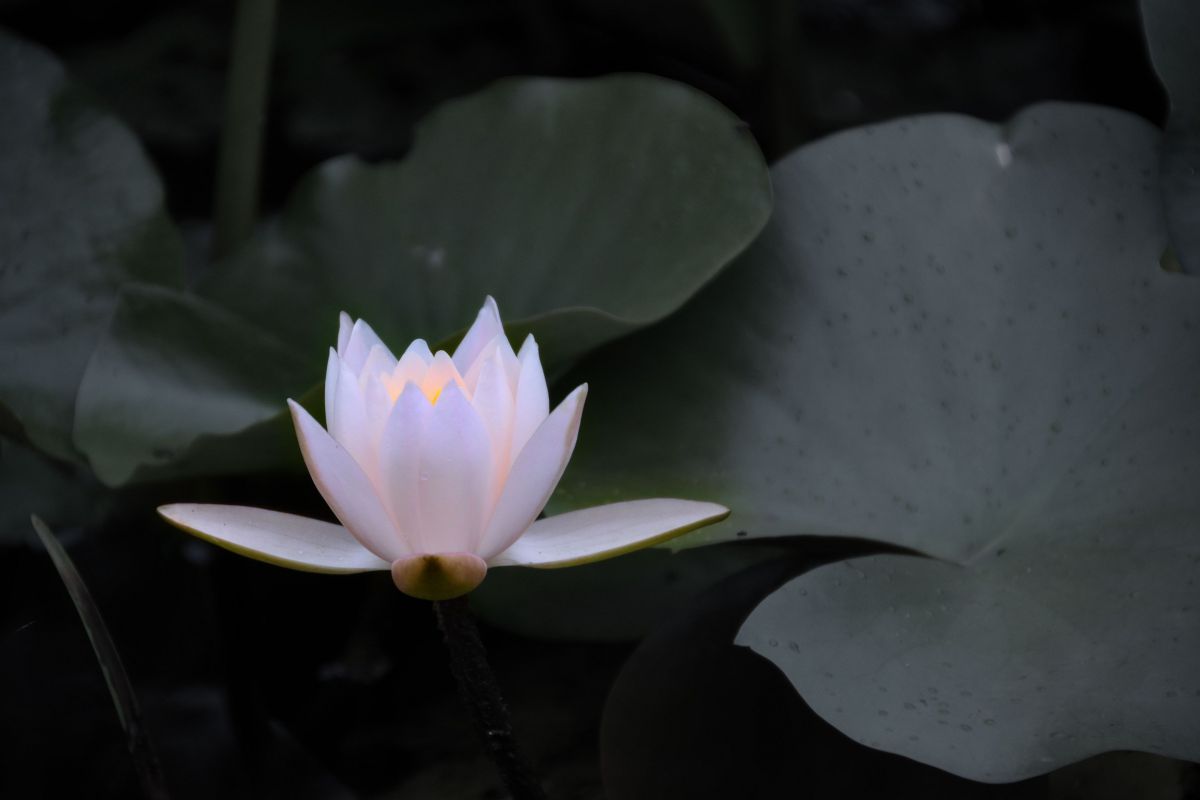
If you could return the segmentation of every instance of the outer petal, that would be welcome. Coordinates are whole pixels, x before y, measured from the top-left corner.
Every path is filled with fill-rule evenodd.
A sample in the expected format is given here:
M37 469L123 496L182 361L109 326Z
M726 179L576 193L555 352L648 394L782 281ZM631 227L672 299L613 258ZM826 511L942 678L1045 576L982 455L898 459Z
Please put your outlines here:
M171 524L201 538L237 553L270 563L299 570L328 573L350 573L390 569L390 564L366 549L343 526L304 517L256 508L225 505L176 504L159 507L158 513Z
M454 352L453 360L460 373L465 375L483 351L486 345L496 337L504 334L498 307L494 299L488 295L474 322Z
M336 387L341 368L341 361L336 351L331 348L327 365L327 370L324 385L324 406L326 418L330 416L330 410L335 404ZM350 335L347 330L346 336ZM343 312L343 317L347 316Z
M334 388L332 405L326 406L326 420L328 432L354 459L374 484L378 486L375 453L375 446L371 439L364 400L358 381L346 362L340 359L339 373Z
M510 462L510 445L513 434L514 400L500 355L494 352L481 371L471 399L472 403L488 431L492 447L494 471L498 479L493 487L493 495L500 489L503 477L507 475ZM491 512L492 503L489 503L486 511Z
M410 552L370 481L351 455L328 434L300 405L289 399L289 404L303 456L313 481L335 515L364 547L390 562Z
M410 383L403 389L385 424L380 443L381 486L394 520L413 554L430 552L424 541L422 515L419 490L420 451L423 431L434 410L417 384Z
M730 510L718 504L676 499L648 499L616 503L567 513L536 521L511 547L489 560L489 566L529 566L549 568L570 566L608 558L663 542L674 537L721 520L728 516Z
M493 515L486 529L477 553L486 561L507 548L528 528L545 505L563 473L574 449L587 388L586 383L574 390L542 424L530 439L514 463Z
M531 334L525 340L518 355L520 371L516 389L515 412L511 449L509 458L510 462L514 462L521 450L549 414L549 399L546 379L540 362L539 351L534 339Z
M457 386L451 384L442 392L424 429L419 450L419 486L423 545L427 553L476 552L484 524L484 509L490 503L493 460L489 437L483 422Z
M377 346L382 348L391 356L391 352L369 325L365 321L360 319L354 323L344 347L339 336L339 354L356 375L361 371L372 349Z

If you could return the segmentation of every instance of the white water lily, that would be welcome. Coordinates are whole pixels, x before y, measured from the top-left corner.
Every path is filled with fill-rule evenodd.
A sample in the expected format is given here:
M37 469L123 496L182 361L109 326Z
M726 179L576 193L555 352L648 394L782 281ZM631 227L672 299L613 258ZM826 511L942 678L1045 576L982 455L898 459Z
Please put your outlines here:
M326 431L295 401L288 400L304 459L313 480L341 525L255 508L221 505L177 504L160 507L160 515L183 530L245 555L296 569L334 573L390 570L400 591L425 599L445 599L469 592L481 582L490 566L562 567L594 561L648 546L725 518L729 509L713 503L673 499L634 500L537 519L563 474L574 448L588 386L579 386L551 413L547 385L533 336L515 354L505 335L496 303L489 297L454 354L433 351L419 338L397 359L365 322L341 315L337 351L331 349L325 383Z

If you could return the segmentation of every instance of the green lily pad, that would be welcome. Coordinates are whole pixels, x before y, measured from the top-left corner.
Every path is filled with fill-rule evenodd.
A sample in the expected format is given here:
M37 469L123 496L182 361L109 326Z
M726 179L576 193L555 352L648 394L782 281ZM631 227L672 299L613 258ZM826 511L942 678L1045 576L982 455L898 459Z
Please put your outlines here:
M121 285L134 280L178 285L182 278L182 256L176 233L165 213L162 188L157 175L130 131L99 107L65 75L59 63L42 49L0 32L0 104L6 119L0 127L0 401L34 445L61 459L78 459L71 440L76 388L98 338L109 322Z
M1170 100L1170 115L1163 144L1161 164L1164 199L1172 245L1186 272L1193 274L1200 273L1200 47L1200 4L1183 0L1142 0L1142 11L1148 46L1155 68L1167 90Z
M370 166L347 156L324 164L302 182L281 218L236 256L217 265L196 296L132 294L93 360L80 393L76 440L104 481L113 484L164 475L263 468L294 460L295 448L278 446L284 398L298 396L320 379L341 309L366 319L398 353L414 337L451 344L490 293L498 299L512 336L535 332L550 371L594 347L673 312L752 240L770 213L770 184L760 152L736 118L709 98L689 88L650 76L621 76L588 81L510 80L442 108L420 127L413 152L401 162Z
M300 395L312 378L308 364L290 348L259 328L196 295L162 288L134 287L122 293L111 326L93 354L78 390L80 410L74 438L102 482L117 486L148 472L159 478L217 468L230 472L244 472L285 463L297 450L290 422L283 419L285 397ZM238 447L219 448L221 436L239 435Z
M747 245L766 223L771 203L769 177L760 152L744 126L718 103L691 88L652 76L626 75L590 80L522 79L501 81L477 94L444 105L418 126L414 148L402 162L369 165L349 156L324 163L301 183L275 227L220 269L202 293L268 329L322 365L339 310L367 319L386 341L400 347L418 336L434 342L466 328L487 293L497 298L505 320L538 333L544 359L552 365L568 362L589 349L673 313Z
M1186 487L1194 446L1187 417L1170 418L1196 395L1200 283L1158 267L1166 242L1157 177L1158 131L1122 111L1043 104L1000 126L956 116L926 116L847 132L802 149L775 167L776 215L751 250L687 308L653 332L583 365L592 388L575 458L555 505L572 506L649 493L712 498L734 509L727 524L689 538L692 544L732 537L812 534L858 536L912 548L956 564L886 556L823 569L796 580L783 607L767 604L740 635L763 653L781 651L762 642L793 642L825 672L788 669L789 676L821 716L858 740L981 780L1009 780L1044 771L1103 749L1131 748L1196 758L1200 696L1182 675L1200 673L1200 630L1185 598L1200 578L1193 544L1200 518ZM1125 442L1117 434L1141 402L1158 409L1172 436ZM929 688L955 697L947 724L871 702L879 695L919 707ZM1022 724L996 712L977 718L962 692L986 698L996 685L1022 706ZM1103 484L1083 472L1090 459L1112 466L1119 456L1145 466L1122 471L1123 483ZM1122 664L1136 664L1153 690L1126 697ZM897 678L906 663L929 679L920 698ZM1107 592L1121 595L1080 621L1077 605ZM984 571L990 559L1019 563L1019 571ZM970 725L979 746L961 743L962 725ZM995 646L970 655L988 636ZM1065 522L1070 503L1081 517Z

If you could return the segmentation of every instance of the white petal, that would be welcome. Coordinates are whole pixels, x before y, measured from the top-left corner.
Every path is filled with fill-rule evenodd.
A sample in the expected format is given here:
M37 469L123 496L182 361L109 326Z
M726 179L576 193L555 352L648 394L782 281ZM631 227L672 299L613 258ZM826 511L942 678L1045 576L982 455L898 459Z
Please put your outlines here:
M340 359L340 369L335 385L332 405L326 407L326 421L329 435L351 454L361 468L373 482L377 476L373 445L368 427L364 400L356 377L344 360Z
M339 313L339 327L337 351L340 353L345 352L348 345L350 336L353 326L353 320L347 312L343 311Z
M441 392L450 385L455 385L461 390L467 389L462 378L450 356L443 351L438 350L423 377L419 381L421 387L431 402L436 402Z
M378 346L383 348L391 355L379 337L365 321L360 319L354 323L344 347L339 346L339 354L356 375L360 372L372 348Z
M390 375L397 365L397 361L388 348L382 345L373 345L358 375L361 385L370 377L377 377L382 374Z
M485 364L498 354L504 367L511 391L515 395L520 368L520 363L507 338L502 335L495 338L487 344L468 372L463 376L465 384L469 391L473 391Z
M327 365L327 370L324 385L324 405L326 420L330 415L330 410L334 407L335 403L336 387L341 368L341 363L336 351L331 348Z
M545 505L563 473L574 449L587 388L586 383L574 390L542 424L529 440L513 465L477 552L486 561L508 547L529 527Z
M427 365L433 360L433 354L425 340L420 338L412 341L405 351L403 356L414 358L418 358Z
M451 384L442 392L424 429L419 450L419 486L423 544L427 553L476 552L484 524L484 510L490 499L493 462L489 437L482 421L457 386Z
M485 346L496 337L504 334L503 327L496 302L492 297L488 295L476 319L454 352L453 359L460 373L466 374L481 354Z
M394 403L382 379L377 376L367 377L363 384L362 390L366 421L367 437L371 444L372 464L379 465L379 444L381 440L384 427L392 411Z
M471 398L472 403L488 431L491 442L495 473L498 479L493 486L493 497L501 485L499 481L507 474L510 462L510 445L513 434L514 399L500 354L494 352L482 368ZM488 503L485 513L492 511L492 503Z
M719 504L676 499L648 499L616 503L567 513L534 522L527 532L506 550L488 561L491 567L521 565L547 568L570 566L608 558L660 543L682 534L724 519L730 511Z
M335 515L358 541L372 552L390 562L410 552L369 479L350 454L329 435L300 405L289 399L289 404L303 456L313 481Z
M547 417L549 413L549 398L546 380L540 361L538 348L532 334L525 339L518 356L520 371L517 383L510 462L514 461L528 440Z
M433 408L417 384L410 383L404 388L392 409L384 427L380 442L381 483L389 509L401 533L414 553L429 553L422 536L422 516L419 493L419 467L421 440L425 426L432 415Z
M174 504L160 507L158 511L168 522L192 534L239 554L277 565L301 570L328 573L350 573L390 569L390 563L367 550L343 526L304 517L256 508L224 505Z

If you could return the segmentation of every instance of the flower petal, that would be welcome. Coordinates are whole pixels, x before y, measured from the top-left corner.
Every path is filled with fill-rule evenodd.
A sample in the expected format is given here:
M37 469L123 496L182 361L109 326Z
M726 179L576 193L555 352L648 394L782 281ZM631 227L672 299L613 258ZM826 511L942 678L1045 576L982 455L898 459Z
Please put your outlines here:
M340 359L339 373L334 388L332 404L326 407L326 421L328 433L351 455L376 486L377 471L375 460L375 445L371 439L363 395L356 377L345 360Z
M509 462L515 461L521 450L536 430L549 415L549 399L546 379L540 362L539 351L533 336L529 335L524 342L518 355L520 371L516 389L515 413Z
M443 351L438 350L423 377L419 379L420 385L431 403L436 402L441 392L450 385L455 385L461 390L467 389L462 378L450 356Z
M529 440L513 464L502 493L476 552L486 561L507 548L528 528L545 505L563 473L574 449L587 388L585 383L573 391L547 418Z
M454 352L453 360L460 373L465 375L481 354L487 344L497 336L505 334L495 299L488 295L474 322Z
M480 417L456 385L451 384L442 392L422 433L419 455L419 485L423 546L426 553L476 552L484 524L484 509L490 503L493 460L489 435Z
M507 474L510 463L510 445L513 433L514 399L500 354L495 351L482 368L470 401L489 432L497 481L493 486L493 496L501 487L500 482ZM493 503L489 502L486 511L491 512Z
M390 564L366 549L342 526L309 518L262 509L228 505L174 504L159 507L158 513L172 525L233 552L273 564L300 570L328 573L349 573L390 569Z
M355 375L359 373L364 365L372 349L377 346L382 348L391 356L391 352L365 320L358 319L353 325L344 346L339 335L339 355L349 366Z
M327 365L327 370L324 385L324 407L327 421L331 410L335 403L336 387L341 368L341 361L336 351L331 348Z
M289 399L289 404L303 456L314 483L336 516L363 546L389 562L410 552L370 480L351 455L322 428L303 407Z
M429 553L423 538L422 514L419 491L419 457L423 431L434 410L417 384L409 383L404 388L392 409L383 429L380 446L381 487L393 518L413 553Z
M566 513L534 522L527 532L502 553L488 560L490 566L529 566L547 568L571 566L609 558L666 541L674 537L721 520L728 516L730 510L718 504L677 499L648 499L617 503Z
M339 315L339 330L338 337L337 352L341 353L345 351L348 345L351 332L353 328L354 321L347 312L343 311Z
M361 386L369 378L392 373L397 365L397 361L388 348L382 345L374 345L370 350L362 368L357 373Z

